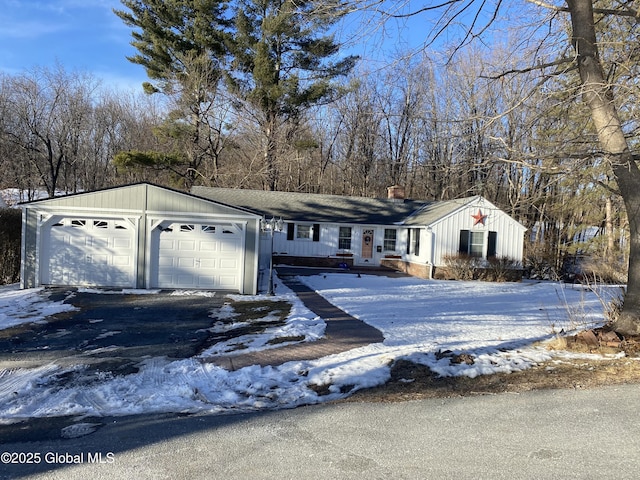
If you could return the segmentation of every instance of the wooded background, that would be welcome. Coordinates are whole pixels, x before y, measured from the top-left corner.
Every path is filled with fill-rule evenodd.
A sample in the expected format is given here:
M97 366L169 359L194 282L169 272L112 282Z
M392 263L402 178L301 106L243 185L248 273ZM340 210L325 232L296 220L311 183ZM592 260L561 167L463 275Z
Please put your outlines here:
M297 88L310 78L291 74L309 64L317 65L339 51L338 44L319 55L319 47L300 64L300 50L275 54L269 50L265 78L257 76L261 49L247 43L267 36L293 38L298 29L258 33L269 13L245 9L246 22L219 26L222 31L236 33L224 54L213 56L210 49L185 48L180 57L163 65L151 64L152 56L132 60L146 67L151 79L140 93L112 91L90 74L57 67L0 75L0 188L17 188L30 198L43 189L49 196L144 181L186 190L195 185L384 197L388 186L403 185L409 198L443 200L481 194L527 227L526 266L534 276L558 279L567 260L587 254L590 262L603 261L589 271L613 281L624 281L627 250L627 220L617 188L600 150L587 108L582 102L577 70L554 65L556 42L526 44L516 27L487 48L476 45L436 51L425 47L416 52L398 54L381 69L347 56L332 63L331 86L322 91ZM604 15L599 19L609 52L604 66L611 86L625 92L615 98L628 137L635 143L638 131L638 22ZM158 2L122 1L131 9L118 13L128 24L144 28L133 7L152 6ZM546 25L545 40L558 36L566 43L568 22L556 19ZM262 2L281 5L273 14L274 19L287 18L289 28L304 21L281 8L289 2ZM278 77L278 98L263 79L283 75L285 62L291 61L286 79ZM533 69L531 51L536 44L538 59L547 55L549 63ZM153 40L140 35L140 46ZM325 22L331 26L343 13Z

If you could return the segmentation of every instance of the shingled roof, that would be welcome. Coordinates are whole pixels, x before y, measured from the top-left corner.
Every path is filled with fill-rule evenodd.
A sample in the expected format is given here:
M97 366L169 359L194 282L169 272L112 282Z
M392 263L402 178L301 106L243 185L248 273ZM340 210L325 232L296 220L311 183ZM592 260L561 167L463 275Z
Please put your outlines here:
M428 225L474 200L476 197L447 201L428 201L387 199L289 192L281 192L210 187L192 187L191 194L225 204L239 207L253 211L268 218L279 217L287 221L302 221L318 223L338 223L376 225Z

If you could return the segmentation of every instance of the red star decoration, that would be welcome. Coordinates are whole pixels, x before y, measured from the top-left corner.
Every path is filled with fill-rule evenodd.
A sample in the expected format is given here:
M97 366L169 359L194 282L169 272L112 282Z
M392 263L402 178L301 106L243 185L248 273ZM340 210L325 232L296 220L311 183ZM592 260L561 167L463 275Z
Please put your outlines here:
M479 224L485 225L485 221L488 215L483 215L480 209L479 209L477 213L477 214L471 216L475 220L474 225L475 226Z

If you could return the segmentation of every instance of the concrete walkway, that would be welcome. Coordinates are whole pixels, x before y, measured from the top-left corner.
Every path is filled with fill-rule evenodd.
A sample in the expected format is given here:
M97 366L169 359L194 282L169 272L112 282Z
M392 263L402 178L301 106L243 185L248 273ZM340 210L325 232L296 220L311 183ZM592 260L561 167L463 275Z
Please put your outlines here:
M382 333L377 329L349 315L330 303L321 296L295 278L295 271L280 273L279 278L290 289L295 292L308 309L315 313L326 322L325 336L320 340L313 342L305 342L257 352L213 357L203 360L209 363L213 363L229 370L234 370L253 365L278 365L292 361L301 361L315 359L375 343L381 343L384 339Z

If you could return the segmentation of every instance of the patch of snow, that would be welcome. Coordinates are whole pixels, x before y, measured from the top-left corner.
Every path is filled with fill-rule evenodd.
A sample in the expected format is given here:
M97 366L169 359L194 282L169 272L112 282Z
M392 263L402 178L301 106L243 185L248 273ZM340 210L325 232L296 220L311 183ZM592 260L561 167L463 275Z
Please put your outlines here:
M81 293L102 294L106 295L113 294L120 294L143 295L151 295L160 293L161 290L153 289L122 289L122 290L91 288L82 287L76 290Z
M26 323L34 323L43 322L48 317L59 313L77 310L73 305L63 303L63 301L54 302L49 300L42 288L20 290L17 284L0 287L0 330Z
M123 376L103 375L82 386L53 381L69 370L53 364L31 369L0 370L0 417L6 421L17 418L65 415L125 415L156 412L202 412L221 413L292 407L340 398L352 391L382 384L389 379L392 361L406 359L428 366L440 375L463 375L471 377L499 372L514 372L551 359L563 360L569 352L551 352L531 345L541 340L551 339L561 330L568 332L604 323L602 297L585 288L549 282L497 283L441 281L342 274L327 274L299 278L337 306L383 332L384 342L309 361L291 362L276 366L255 366L229 371L207 362L206 356L224 353L231 344L215 346L194 358L172 361L165 358L149 358L142 362L138 372ZM325 322L305 307L295 294L279 283L276 296L232 296L241 301L263 300L286 301L293 305L284 325L268 328L262 333L240 339L249 351L270 348L269 340L278 337L304 336L308 342L324 335ZM0 324L9 325L38 320L70 306L48 300L40 290L18 290L16 286L0 288ZM450 354L464 354L473 356L473 363L452 364ZM212 318L233 319L232 308L213 313ZM94 351L111 351L115 346Z

